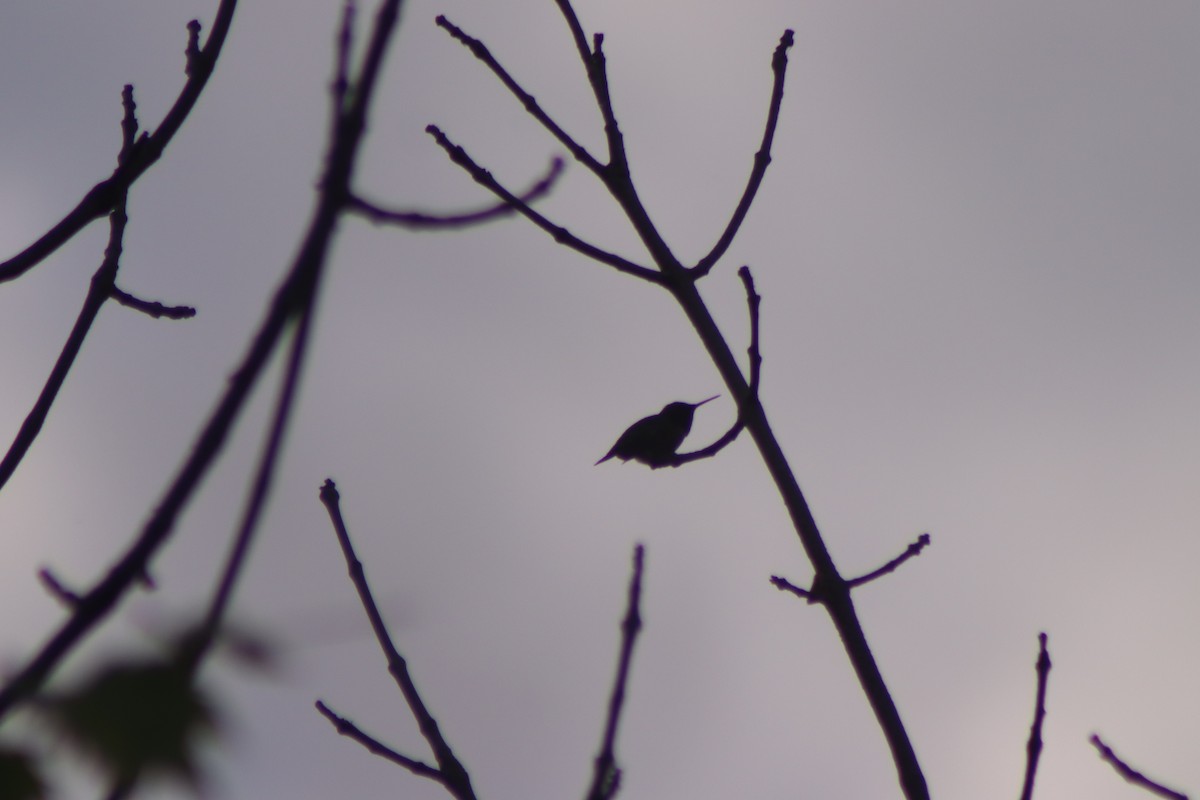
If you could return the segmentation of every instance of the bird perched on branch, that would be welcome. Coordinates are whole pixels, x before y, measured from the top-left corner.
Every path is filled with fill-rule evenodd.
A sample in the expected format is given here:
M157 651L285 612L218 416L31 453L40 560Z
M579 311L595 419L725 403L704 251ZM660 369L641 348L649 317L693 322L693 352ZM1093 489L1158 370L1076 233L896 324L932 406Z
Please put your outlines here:
M718 395L696 403L678 402L669 403L657 414L641 419L630 426L619 438L607 454L595 463L597 465L617 456L623 461L636 460L655 468L669 466L676 462L677 450L691 429L695 409L720 396Z

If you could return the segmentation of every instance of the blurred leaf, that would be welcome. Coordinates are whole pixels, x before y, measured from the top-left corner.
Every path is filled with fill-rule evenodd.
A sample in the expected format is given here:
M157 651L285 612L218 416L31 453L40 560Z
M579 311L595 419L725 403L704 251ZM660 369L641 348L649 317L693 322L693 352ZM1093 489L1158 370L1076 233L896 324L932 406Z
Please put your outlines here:
M112 665L73 692L46 700L43 708L52 725L82 751L98 760L101 766L119 780L135 780L147 772L167 772L195 786L197 779L194 751L200 736L216 732L215 716L207 700L194 685L189 671L174 661Z
M25 753L0 747L0 798L7 800L42 800L45 796L45 788L35 768L33 759Z

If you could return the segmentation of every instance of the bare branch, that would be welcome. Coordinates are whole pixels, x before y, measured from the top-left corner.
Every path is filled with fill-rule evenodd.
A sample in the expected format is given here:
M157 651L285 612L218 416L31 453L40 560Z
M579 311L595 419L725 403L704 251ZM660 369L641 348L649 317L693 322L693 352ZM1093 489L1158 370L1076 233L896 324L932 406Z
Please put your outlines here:
M772 58L774 81L766 125L760 147L754 157L754 164L747 185L730 221L711 251L699 261L691 271L698 278L707 274L729 247L746 216L764 176L771 159L770 153L781 107L787 63L787 52L794 42L794 32L789 29L784 32Z
M49 594L61 603L68 609L72 609L79 604L80 598L78 593L70 589L48 568L42 568L37 573L40 581Z
M168 306L156 301L149 301L138 298L122 290L114 285L111 290L110 297L122 305L132 308L155 318L164 318L178 320L193 318L197 313L194 307L181 305L177 306Z
M609 701L609 708L602 746L596 759L593 781L586 800L609 800L616 794L620 784L620 771L616 764L615 751L615 742L624 700L634 645L642 626L639 608L644 560L644 547L639 543L634 550L632 574L629 589L626 614L622 624L622 641L617 673Z
M321 488L320 497L328 512L344 556L351 580L359 594L360 600L388 664L389 671L406 700L423 736L429 744L438 763L437 773L448 790L461 800L473 800L475 796L471 786L469 774L442 735L437 722L427 708L408 671L407 662L395 646L373 596L365 575L365 571L353 548L340 508L340 496L332 479L327 479Z
M189 21L186 69L187 80L176 101L153 135L144 135L137 141L136 156L119 162L118 167L109 178L95 185L71 211L45 234L19 254L0 264L0 282L16 279L51 254L89 223L113 211L130 186L161 157L164 150L190 113L211 76L231 23L237 0L221 0L212 29L202 50L198 46L199 22Z
M932 542L929 533L922 533L917 540L909 545L905 552L878 569L857 578L851 579L846 582L849 588L854 588L860 586L894 571L902 564L909 559L917 556L927 546Z
M1032 800L1036 773L1043 745L1042 732L1046 712L1045 701L1049 673L1051 668L1051 662L1047 648L1047 635L1043 631L1039 636L1039 653L1035 666L1037 677L1037 686L1034 718L1027 746L1027 762L1021 800Z
M576 237L566 229L553 223L500 184L489 172L475 163L462 147L453 143L437 126L429 125L426 129L454 162L467 171L476 182L480 183L552 236L558 242L595 260L613 267L619 271L661 285L665 282L662 274L599 248Z
M598 174L604 174L605 167L581 145L554 121L540 106L535 97L523 88L492 55L483 42L466 34L463 30L452 23L443 15L436 17L436 24L465 46L498 77L505 86L521 103L525 110L567 148L574 158Z
M483 209L453 214L431 214L422 212L385 209L357 196L350 196L348 210L365 217L375 223L387 223L414 230L447 229L467 227L502 218L517 212L517 208L506 201ZM528 190L517 196L522 203L528 204L548 193L563 171L564 161L557 157L552 160L548 173Z
M1188 796L1168 788L1150 779L1116 755L1108 745L1102 741L1098 735L1093 735L1090 739L1091 744L1096 747L1101 758L1108 763L1128 782L1145 789L1151 793L1170 800L1188 800Z
M0 690L0 717L35 694L74 645L112 610L133 582L145 575L151 558L170 536L176 521L215 460L286 328L312 304L339 216L348 195L348 184L362 140L370 98L398 17L399 0L385 0L379 7L359 80L349 107L342 115L336 137L329 143L318 203L303 242L237 369L157 506L128 550L93 588L81 597L78 607L42 647ZM194 60L189 87L198 92L198 76L211 72L213 60L235 4L230 0L223 0L209 43ZM167 116L177 128L181 120L172 116L181 106L182 98ZM155 139L165 133L161 128Z
M444 782L441 773L435 768L423 762L404 755L390 748L364 732L352 722L338 715L319 699L315 704L316 709L332 723L339 734L355 740L373 754L382 757L407 769L419 776L429 778L440 783Z
M801 598L806 600L810 604L818 601L816 594L809 590L797 586L781 576L773 575L770 579L771 584L781 591L788 591Z
M712 444L698 451L679 455L676 466L696 460L713 456L735 440L744 428L748 407L757 401L761 372L762 359L760 352L760 314L761 296L756 292L753 278L748 266L744 265L737 271L746 289L750 328L750 342L748 353L750 378L746 395L738 405L738 417L733 426L721 437Z

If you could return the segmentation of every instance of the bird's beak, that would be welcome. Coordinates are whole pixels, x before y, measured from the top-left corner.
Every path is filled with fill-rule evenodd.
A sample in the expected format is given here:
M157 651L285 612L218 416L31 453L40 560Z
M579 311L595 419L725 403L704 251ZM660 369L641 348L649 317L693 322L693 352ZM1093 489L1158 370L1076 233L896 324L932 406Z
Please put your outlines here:
M694 404L690 404L695 408L716 399L720 397L720 395L716 395Z

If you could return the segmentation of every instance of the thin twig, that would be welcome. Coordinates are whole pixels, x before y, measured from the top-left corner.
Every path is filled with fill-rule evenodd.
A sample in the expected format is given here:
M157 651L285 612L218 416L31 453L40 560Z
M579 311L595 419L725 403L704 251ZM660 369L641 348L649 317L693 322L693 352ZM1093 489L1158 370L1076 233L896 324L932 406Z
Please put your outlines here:
M352 722L336 714L323 701L317 700L315 704L316 709L332 723L339 734L357 741L373 754L382 757L407 769L419 776L429 778L440 783L444 781L439 770L423 762L399 753L363 731Z
M597 174L603 174L605 166L555 122L540 106L534 96L525 90L493 56L483 42L467 34L460 28L452 23L443 14L436 17L436 24L469 49L476 58L485 64L521 103L527 112L553 135L571 153L574 158Z
M1098 750L1100 757L1111 765L1127 782L1141 787L1152 793L1169 800L1188 800L1188 796L1184 794L1168 788L1144 775L1115 754L1109 746L1096 734L1090 737L1091 744Z
M626 613L621 626L622 634L621 648L617 671L609 701L608 712L604 735L600 751L595 761L594 778L587 795L587 800L609 800L616 794L620 784L620 773L615 756L615 745L620 718L624 706L626 690L634 646L642 625L640 613L640 601L645 548L639 543L634 550L632 574L629 587Z
M17 278L54 252L89 223L104 216L114 210L131 185L158 160L194 107L212 73L228 32L238 0L221 0L211 30L203 48L198 45L199 22L192 20L188 25L189 31L186 66L187 79L177 99L153 135L144 134L136 143L135 157L122 162L110 177L96 184L64 218L22 252L0 264L0 283Z
M760 350L760 314L761 296L756 292L753 278L748 266L744 265L737 272L742 280L746 291L750 329L750 343L748 347L748 354L750 378L746 395L738 405L738 416L733 426L715 442L706 447L696 451L677 455L678 462L670 466L676 466L693 461L714 456L737 438L745 427L746 411L752 403L757 402L761 372L762 360Z
M234 424L284 332L315 291L339 217L348 196L348 185L365 129L367 109L386 50L398 18L400 0L386 0L379 7L356 90L328 150L319 201L301 247L266 312L239 365L159 503L128 550L81 600L76 610L0 691L0 718L36 693L75 644L113 609L119 598L146 572L149 561L169 537L178 518L224 446ZM218 25L198 58L202 72L211 71L212 46L222 25ZM225 0L220 9L232 14L233 2ZM218 12L218 22L225 18Z
M488 171L477 164L462 147L453 143L437 126L429 125L426 129L454 162L467 171L475 181L491 191L553 237L555 241L618 270L657 284L664 284L664 278L660 273L603 250L574 236L565 228L553 223L500 184Z
M71 331L42 390L0 463L0 489L5 486L38 436L61 389L103 304L113 294L123 247L123 238L128 219L126 213L126 194L122 191L109 216L109 237L102 262L91 280L88 293ZM118 165L126 163L134 149L138 125L132 85L126 85L122 92L123 115L121 124L122 146L118 155Z
M300 301L299 316L275 408L271 421L267 438L264 443L250 492L247 497L239 527L214 593L194 650L189 655L192 660L191 667L196 669L215 641L228 608L236 582L242 573L270 488L297 391L308 344L315 301L316 287L314 283Z
M794 32L789 29L784 32L772 58L774 81L766 124L759 150L755 154L753 167L743 194L728 224L712 250L697 263L691 272L696 278L706 275L728 249L746 216L764 177L771 158L770 152L781 108L787 63L787 52L794 42Z
M389 667L389 671L405 698L422 734L430 746L438 763L437 773L441 781L453 795L461 800L473 800L475 796L471 786L469 774L441 733L439 726L422 699L410 675L406 661L394 644L373 596L362 564L355 552L340 509L340 496L332 479L327 479L321 488L320 497L328 512L344 556L350 576Z
M923 549L931 543L931 536L927 533L922 533L917 540L909 545L906 551L883 566L867 574L847 581L847 587L854 588L863 585L894 571L906 561L920 554Z
M432 214L423 212L385 209L358 196L351 196L347 210L365 217L375 223L387 223L413 230L442 230L468 227L503 218L518 212L517 208L507 202L503 202L478 210L448 214ZM552 160L548 173L529 189L517 196L520 202L528 204L547 194L563 171L564 161L557 157Z
M70 589L48 568L43 568L38 571L38 578L48 592L68 609L72 609L81 601L78 593Z
M1032 800L1034 785L1038 764L1043 746L1042 731L1046 713L1045 702L1049 673L1052 666L1047 647L1047 634L1043 632L1039 634L1039 653L1035 666L1037 677L1037 685L1035 711L1029 739L1027 743L1027 756L1025 776L1020 800Z
M194 307L183 305L169 306L157 301L149 301L138 298L122 290L114 285L109 296L120 304L134 309L155 318L166 318L176 320L188 319L194 317L197 313Z

